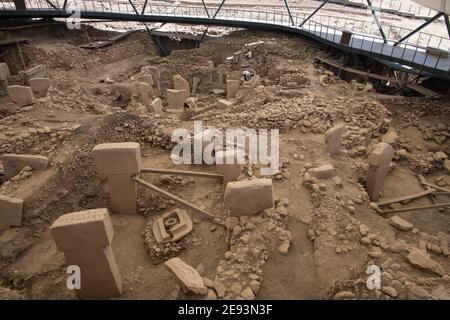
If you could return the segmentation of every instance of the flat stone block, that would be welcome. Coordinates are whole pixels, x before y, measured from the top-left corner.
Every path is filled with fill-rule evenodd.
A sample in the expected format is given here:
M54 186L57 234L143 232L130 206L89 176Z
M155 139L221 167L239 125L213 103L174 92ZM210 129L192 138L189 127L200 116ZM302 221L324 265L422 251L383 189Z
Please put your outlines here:
M59 251L71 251L109 246L111 244L113 237L113 227L107 208L101 208L65 214L59 217L52 225L50 229L52 235Z
M192 267L187 264L179 258L173 258L168 260L164 263L168 270L174 274L181 286L185 291L190 291L199 294L205 295L207 292L207 288L204 284L203 279L199 273Z
M166 91L168 102L170 107L177 108L183 108L186 101L188 97L188 92L185 90L166 89Z
M25 166L29 166L34 170L43 170L47 169L49 161L48 157L36 155L12 154L6 154L1 157L4 169L4 175L9 179L13 177L19 173Z
M336 176L336 171L334 167L332 165L328 164L327 165L323 165L319 167L311 169L308 172L310 175L318 179L330 179L335 176Z
M30 87L15 85L11 85L13 86L8 86L7 89L8 94L12 101L16 103L19 107L21 107L29 105L33 103L35 99L32 89Z
M97 172L100 174L109 175L120 174L135 174L139 172L141 168L141 156L139 143L133 142L125 142L121 143L110 143L100 144L94 147L93 152L93 156Z
M33 78L29 80L29 84L34 94L38 97L45 97L47 94L47 92L51 85L51 80L48 78Z
M23 205L24 201L22 199L14 198L2 195L0 195L0 231L7 230L11 226L21 226L22 215L23 211Z
M255 179L253 180L228 182L225 189L224 200L224 205L225 209L230 210L230 216L254 215L264 210L265 209L272 208L274 199L273 191L272 180L268 179Z

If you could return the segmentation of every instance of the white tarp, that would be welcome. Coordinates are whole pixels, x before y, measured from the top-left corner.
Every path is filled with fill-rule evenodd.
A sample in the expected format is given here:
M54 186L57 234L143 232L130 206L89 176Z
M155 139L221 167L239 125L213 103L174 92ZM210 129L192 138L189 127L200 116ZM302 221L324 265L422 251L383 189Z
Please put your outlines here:
M445 13L449 15L450 15L450 0L410 0L425 7L441 12Z

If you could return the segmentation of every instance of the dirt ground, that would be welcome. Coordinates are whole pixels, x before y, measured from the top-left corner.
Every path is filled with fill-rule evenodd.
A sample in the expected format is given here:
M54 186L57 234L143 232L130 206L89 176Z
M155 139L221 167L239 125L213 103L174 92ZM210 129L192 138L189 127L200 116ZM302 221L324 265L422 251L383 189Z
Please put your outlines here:
M2 92L0 98L0 155L8 153L39 154L50 158L48 170L20 174L9 180L0 174L0 194L25 199L22 225L0 233L0 299L76 299L74 292L66 288L66 267L63 253L57 251L48 227L64 213L110 206L104 179L95 172L91 151L99 143L133 141L140 142L144 167L215 172L215 167L206 165L174 165L170 159L172 131L177 128L192 128L194 120L202 120L204 125L219 128L280 129L280 148L281 172L272 177L276 201L274 208L253 217L227 219L222 203L222 184L211 179L150 175L144 178L225 220L225 226L218 226L188 210L194 224L194 232L183 240L182 250L163 256L162 260L176 256L195 268L204 278L223 283L226 289L223 299L243 298L242 293L249 286L259 299L450 299L450 265L448 247L450 228L450 208L430 209L380 215L365 191L368 157L374 146L394 130L398 136L391 142L395 155L381 198L390 199L426 190L417 176L421 173L428 182L450 189L450 139L450 103L448 98L431 99L380 94L360 79L350 82L339 78L315 61L316 56L332 58L333 54L295 37L255 31L238 31L202 42L198 49L172 51L171 56L161 57L153 40L145 33L137 32L106 48L91 50L79 48L89 40L107 39L112 34L91 28L69 31L57 24L39 28L0 32L2 38L30 38L30 44L2 47L0 61L7 63L14 77L21 69L46 64L52 85L46 97L37 99L31 106L19 108ZM173 201L140 187L138 199L139 214L131 216L111 214L115 233L112 246L124 283L122 299L203 299L198 295L184 293L164 264L155 262L145 241L147 223L179 206ZM225 96L212 90L225 88L202 77L196 96L196 107L189 112L168 107L165 89L173 88L172 76L179 74L190 83L210 61L220 66L230 55L252 43L252 58L245 61L245 67L261 78L254 86L241 87L231 107L225 108L217 102ZM114 89L119 84L130 84L145 65L160 68L164 111L162 115L150 114L133 93L127 100ZM333 157L326 153L324 132L338 123L345 123L346 131L341 152ZM336 168L337 178L317 181L306 176L307 169L330 163ZM366 286L367 268L372 265L381 267L381 289L371 290ZM381 208L387 210L434 204L430 196ZM413 224L413 229L404 232L389 221L394 214ZM243 166L241 180L259 177L258 165ZM418 249L428 259L419 266L408 255ZM448 202L448 194L441 193L435 201ZM286 242L289 250L281 249Z

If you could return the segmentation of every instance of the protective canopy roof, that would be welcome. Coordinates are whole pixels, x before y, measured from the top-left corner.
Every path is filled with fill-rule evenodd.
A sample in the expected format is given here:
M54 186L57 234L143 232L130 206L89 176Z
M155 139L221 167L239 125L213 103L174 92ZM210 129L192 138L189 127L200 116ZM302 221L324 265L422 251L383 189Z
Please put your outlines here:
M450 16L450 0L410 0L425 7L441 12L445 13Z

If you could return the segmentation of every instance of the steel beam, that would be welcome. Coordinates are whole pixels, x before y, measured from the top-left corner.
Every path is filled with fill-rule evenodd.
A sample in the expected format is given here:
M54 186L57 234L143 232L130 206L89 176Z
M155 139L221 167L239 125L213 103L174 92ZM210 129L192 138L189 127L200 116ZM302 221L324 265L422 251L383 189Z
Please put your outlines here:
M219 12L226 0L222 0L222 1L215 13L214 12L213 18L215 18Z
M377 25L384 42L385 43L387 43L387 39L382 27L382 26L379 20L378 19L376 12L373 7L372 2L371 0L367 0L368 5L371 10L372 14Z
M329 0L325 0L324 2L319 5L319 7L314 10L312 14L307 17L299 26L300 27L301 27L321 9L326 3L328 3Z
M444 14L444 18L446 25L449 37L450 39L450 23L449 16L446 14Z
M66 10L68 0L64 0L63 6L63 10Z
M416 33L430 24L439 18L444 14L440 12L439 13L414 30L404 37L402 38L393 45L396 46Z
M53 4L50 0L46 0L46 1L49 5L55 9L58 9L58 7Z
M285 5L291 21L292 26L294 26L295 25L291 12L289 5L287 0L284 0Z
M208 9L204 0L202 0L202 3L208 18L210 18L210 15Z
M141 15L143 15L145 11L148 1L149 0L145 0L141 13Z
M14 0L14 2L16 10L25 10L27 9L26 4L24 0Z

